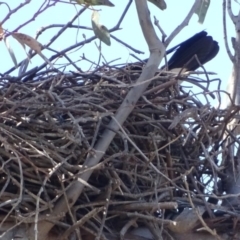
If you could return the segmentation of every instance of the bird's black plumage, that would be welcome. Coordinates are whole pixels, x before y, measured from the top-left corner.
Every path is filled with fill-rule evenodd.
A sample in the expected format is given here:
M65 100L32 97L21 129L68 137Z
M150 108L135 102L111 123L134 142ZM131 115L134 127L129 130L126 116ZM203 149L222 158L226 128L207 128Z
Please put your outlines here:
M200 67L199 62L203 65L212 59L216 56L219 50L218 42L214 40L211 36L208 36L206 31L201 31L183 42L170 49L166 51L166 55L167 54L174 52L168 62L167 66L162 67L170 70L184 68L185 71L193 71ZM130 64L132 70L140 70L144 63L146 63L148 59L146 59L138 63Z
M207 31L203 31L196 34L190 38L171 49L167 51L167 54L170 53L175 50L175 52L172 56L168 62L168 69L171 70L177 68L184 68L188 71L192 71L196 70L199 66L199 64L195 57L196 56L202 65L214 58L217 54L219 50L219 48L218 44L211 36L207 36Z

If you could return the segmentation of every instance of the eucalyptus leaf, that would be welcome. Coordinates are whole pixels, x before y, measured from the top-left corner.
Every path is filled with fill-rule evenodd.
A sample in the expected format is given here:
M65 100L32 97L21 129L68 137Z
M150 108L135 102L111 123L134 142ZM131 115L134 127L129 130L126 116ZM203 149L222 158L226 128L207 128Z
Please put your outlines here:
M199 18L198 22L201 24L204 22L207 12L208 9L210 5L210 0L201 0L201 4L200 4L198 9L196 9L195 13L197 14Z
M110 34L108 30L105 26L100 24L99 21L99 13L97 11L93 11L92 18L92 26L95 36L107 45L110 46L111 44L110 38Z
M16 69L17 67L17 61L14 53L7 38L4 37L3 39L4 39L5 46L6 46L8 51L15 66Z
M153 3L153 4L159 8L159 9L164 10L167 8L166 2L163 0L149 0L149 2Z
M95 5L99 5L110 6L112 7L115 6L113 3L108 0L71 0L69 1L74 1L78 3L79 4Z

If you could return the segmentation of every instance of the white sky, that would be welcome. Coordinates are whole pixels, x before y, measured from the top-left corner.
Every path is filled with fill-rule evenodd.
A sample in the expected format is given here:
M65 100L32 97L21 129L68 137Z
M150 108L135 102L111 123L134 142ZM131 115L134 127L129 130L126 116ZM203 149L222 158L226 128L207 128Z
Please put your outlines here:
M211 0L211 4L207 16L203 25L199 25L197 16L195 15L188 26L176 37L169 47L173 46L202 30L206 30L213 38L219 42L220 50L218 56L209 63L205 65L208 71L212 71L218 73L218 77L223 81L222 89L225 89L228 78L230 74L232 65L227 55L223 41L222 14L222 1L218 0ZM128 54L133 53L142 59L148 57L149 53L138 23L134 0L130 10L127 14L121 26L122 30L113 33L113 35L119 38L138 50L145 52L145 55L139 55L133 52L113 39L111 41L111 46L102 45L102 51L108 62L114 59L121 58L121 63L131 61ZM76 12L76 8L67 1L59 2L54 6L50 8L26 26L18 31L34 37L37 31L43 26L47 26L53 24L65 24L73 17ZM194 0L166 0L168 6L166 11L161 11L151 3L148 4L153 19L154 14L158 19L162 28L164 29L165 33L170 34L178 24L182 21L193 4ZM35 0L11 16L3 26L3 28L9 31L13 31L20 25L31 18L44 0ZM110 29L116 25L128 1L129 0L110 0L115 4L115 8L107 7L96 7L96 9L101 9L101 23ZM83 39L83 32L87 38L93 36L92 31L84 31L80 29L78 33L76 29L69 29L50 47L59 51L72 44ZM72 56L74 60L83 54L90 59L96 61L98 58L98 50L93 42L76 51ZM14 65L13 64L8 52L3 41L0 45L1 58L0 73L3 73ZM11 37L9 37L10 43L19 62L26 57L22 47ZM85 26L91 27L91 10L87 10L75 23ZM39 41L43 44L47 43L49 40L61 28L53 28L46 31L40 36ZM229 19L227 26L229 39L235 36L234 27ZM9 0L5 1L13 9L25 0ZM9 11L3 3L0 7L1 18L3 19ZM43 60L37 56L33 60L28 69L36 65L42 64ZM239 11L239 5L233 1L233 8ZM44 50L43 53L47 56L53 55L50 51ZM83 69L87 66L81 61L78 66ZM83 8L78 5L77 10ZM98 44L100 41L94 41ZM161 36L156 28L157 33ZM215 88L213 83L212 89ZM231 40L229 45L231 46Z

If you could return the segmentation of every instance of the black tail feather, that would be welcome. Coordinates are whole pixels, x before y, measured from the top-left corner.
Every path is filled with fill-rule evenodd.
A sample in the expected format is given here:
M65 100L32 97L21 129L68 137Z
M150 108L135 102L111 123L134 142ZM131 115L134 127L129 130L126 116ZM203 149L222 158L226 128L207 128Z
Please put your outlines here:
M167 54L171 53L181 46L181 48L186 48L194 42L206 36L207 36L207 32L205 31L201 31L183 42L182 42L175 46L170 49L167 50L166 53Z
M206 63L215 57L219 51L218 41L217 43L211 36L207 36L207 31L201 31L185 41L170 49L166 51L166 54L173 53L171 52L175 51L169 60L167 65L168 71L176 68L183 68L187 71L195 71L197 68ZM143 60L143 61L135 63L128 65L132 70L141 70L143 66L147 61L148 59ZM166 66L162 67L166 69Z
M203 31L202 31L182 43L181 43L175 47L176 50L168 62L168 69L171 70L175 68L184 68L188 71L194 71L200 66L198 62L195 57L196 56L202 65L209 61L216 56L219 50L219 47L217 42L213 40L212 36L207 36L207 32Z

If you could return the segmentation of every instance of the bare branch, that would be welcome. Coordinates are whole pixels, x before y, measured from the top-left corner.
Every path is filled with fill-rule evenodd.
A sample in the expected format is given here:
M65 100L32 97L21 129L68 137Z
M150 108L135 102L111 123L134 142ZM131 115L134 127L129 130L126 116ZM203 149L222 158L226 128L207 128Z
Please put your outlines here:
M196 10L199 6L201 2L201 0L195 0L195 2L189 12L186 17L179 26L177 26L175 30L174 30L166 40L165 43L165 47L167 47L176 35L178 35L181 30L189 24L189 22Z
M226 20L226 0L223 0L223 23L224 37L224 41L226 49L227 52L229 57L232 62L234 61L234 58L230 50L227 39L227 35Z

